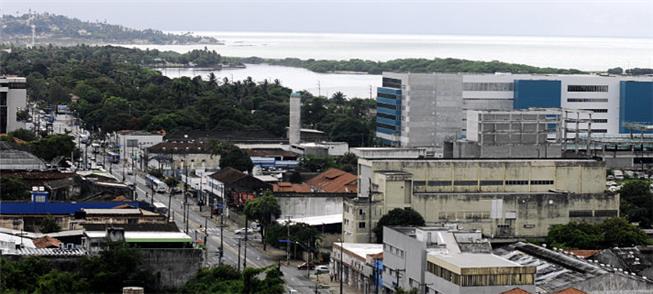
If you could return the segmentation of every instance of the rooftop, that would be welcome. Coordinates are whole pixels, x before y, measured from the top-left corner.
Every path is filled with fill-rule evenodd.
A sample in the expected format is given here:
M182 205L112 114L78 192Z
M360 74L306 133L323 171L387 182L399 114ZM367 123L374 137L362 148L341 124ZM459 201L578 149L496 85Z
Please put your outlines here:
M334 193L339 192L357 193L357 176L339 169L331 168L305 182L307 184L321 192L330 192Z
M310 186L305 183L278 182L280 183L276 183L272 184L273 192L282 192L301 193L311 192Z
M21 150L14 148L9 143L5 142L0 142L0 170L43 170L46 168L45 164L41 159L34 155L26 151Z
M348 243L334 242L333 244L334 248L338 248L342 247L343 251L346 251L360 258L361 259L365 260L368 255L377 255L383 252L383 244L365 243Z
M148 152L153 153L180 154L208 154L212 153L210 144L208 142L200 141L193 141L189 142L179 141L165 141L167 142L162 142L148 148Z
M494 268L503 267L521 267L519 263L514 262L493 254L462 253L449 254L447 251L438 251L436 252L429 252L427 259L432 256L448 263L459 269L466 268L471 268L490 267Z

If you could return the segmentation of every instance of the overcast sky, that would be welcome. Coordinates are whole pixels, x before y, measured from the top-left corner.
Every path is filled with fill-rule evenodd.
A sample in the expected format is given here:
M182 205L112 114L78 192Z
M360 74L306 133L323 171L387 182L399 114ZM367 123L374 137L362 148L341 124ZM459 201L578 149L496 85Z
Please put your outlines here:
M130 27L180 31L320 32L327 33L384 33L429 34L502 35L549 36L588 36L653 38L653 0L393 0L222 0L13 0L0 0L0 8L3 14L14 14L18 11L25 12L30 9L76 17L85 20L98 20Z

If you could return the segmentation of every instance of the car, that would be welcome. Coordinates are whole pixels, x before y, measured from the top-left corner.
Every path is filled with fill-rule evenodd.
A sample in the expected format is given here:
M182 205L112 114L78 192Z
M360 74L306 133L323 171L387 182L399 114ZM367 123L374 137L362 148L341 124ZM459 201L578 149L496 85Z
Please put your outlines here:
M327 273L330 271L328 266L326 265L319 265L315 267L315 270L316 274Z
M174 194L178 194L182 193L182 190L176 187L174 187L171 189L171 193Z
M305 262L297 266L297 269L301 270L305 270L307 269L311 270L315 268L315 265L311 263L310 264Z
M234 234L239 235L244 235L246 230L246 228L242 227L244 228L236 229L234 232ZM258 232L260 230L256 228L250 228L248 229L247 230L247 234L253 234Z

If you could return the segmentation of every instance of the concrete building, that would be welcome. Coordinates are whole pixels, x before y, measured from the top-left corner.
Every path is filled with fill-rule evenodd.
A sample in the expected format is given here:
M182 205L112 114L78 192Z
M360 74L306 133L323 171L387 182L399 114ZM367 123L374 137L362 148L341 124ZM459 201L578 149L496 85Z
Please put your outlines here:
M184 174L186 168L190 172L196 170L215 170L219 169L220 154L213 154L208 142L200 141L178 142L180 141L168 141L159 143L146 149L147 166L151 168L163 170L167 175L176 174L178 169Z
M496 255L492 254L490 243L482 237L481 232L469 231L460 231L454 228L440 227L384 227L383 234L384 262L383 283L386 290L393 292L400 288L405 290L416 289L418 293L498 293L518 287L532 293L535 289L535 274L536 270L534 266L522 265Z
M562 142L566 135L567 128L563 127L566 123L563 114L568 113L557 109L531 109L527 110L501 111L484 111L468 110L467 114L465 139L445 143L444 158L562 158Z
M421 158L425 157L427 152L426 148L407 148L385 147L358 147L356 148L351 148L350 152L357 156L358 158L375 159L387 159L391 158L400 159Z
M297 92L293 92L290 97L289 102L290 109L289 112L289 123L288 138L291 145L295 144L299 144L301 141L300 135L301 125L301 95Z
M14 131L18 129L25 128L25 122L18 120L18 112L27 110L26 78L22 77L8 76L0 76L0 134Z
M144 160L144 153L146 149L162 142L163 140L163 135L157 133L153 133L142 131L123 130L116 133L114 137L114 142L115 146L118 146L120 157L121 159L140 164L142 158Z
M384 248L382 244L358 243L349 243L335 242L333 244L332 251L330 255L330 274L335 281L339 281L341 276L340 271L342 268L342 275L343 283L364 293L378 293L376 289L382 289L383 284L377 284L382 274L382 267L379 271L379 264L382 264Z
M393 209L411 207L422 215L427 223L458 223L469 229L480 229L484 235L495 238L534 237L546 236L551 225L567 223L571 221L601 221L608 217L619 216L619 196L604 192L605 188L606 169L604 162L586 159L371 159L358 159L358 193L356 198L345 201L343 225L345 242L373 242L372 230L379 218Z
M612 134L625 133L624 126L627 122L649 123L653 122L653 77L581 75L486 74L447 74L443 73L423 74L411 74L384 73L382 86L377 91L377 136L383 144L391 146L411 147L430 146L437 152L444 138L458 138L466 129L464 112L468 110L490 110L509 111L514 109L543 108L559 108L589 110L594 112L592 123L594 132Z

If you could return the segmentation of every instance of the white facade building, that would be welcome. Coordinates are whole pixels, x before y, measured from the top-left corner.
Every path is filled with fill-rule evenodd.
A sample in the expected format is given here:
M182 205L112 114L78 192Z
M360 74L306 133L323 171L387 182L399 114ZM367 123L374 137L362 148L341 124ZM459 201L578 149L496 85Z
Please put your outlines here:
M14 131L18 129L25 128L25 122L18 121L17 116L17 112L26 110L27 103L26 86L26 78L22 77L8 76L0 76L0 134Z

